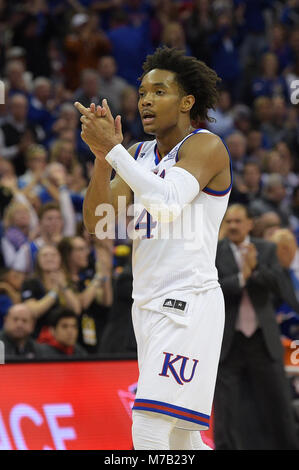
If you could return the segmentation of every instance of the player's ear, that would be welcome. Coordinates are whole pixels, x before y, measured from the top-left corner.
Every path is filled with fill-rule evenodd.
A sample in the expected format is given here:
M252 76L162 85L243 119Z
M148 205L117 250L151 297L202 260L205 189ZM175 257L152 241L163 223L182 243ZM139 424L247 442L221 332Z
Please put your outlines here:
M195 102L195 97L192 95L185 95L187 96L183 96L181 102L181 111L185 113L190 111L193 106Z

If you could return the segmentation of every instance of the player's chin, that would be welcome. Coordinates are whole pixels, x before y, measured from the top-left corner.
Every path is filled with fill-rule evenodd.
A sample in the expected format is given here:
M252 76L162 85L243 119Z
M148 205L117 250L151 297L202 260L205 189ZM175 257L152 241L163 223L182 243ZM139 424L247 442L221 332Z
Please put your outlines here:
M151 135L155 135L156 131L156 126L150 125L152 124L147 124L143 123L143 129L145 133Z

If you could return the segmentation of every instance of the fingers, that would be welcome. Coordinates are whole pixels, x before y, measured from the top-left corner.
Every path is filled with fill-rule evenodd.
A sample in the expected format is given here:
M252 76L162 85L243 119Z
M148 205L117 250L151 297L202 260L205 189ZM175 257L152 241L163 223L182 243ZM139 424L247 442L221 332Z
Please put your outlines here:
M74 105L79 112L85 116L89 116L90 115L90 111L89 109L84 107L81 103L77 102L75 102Z
M115 127L115 131L116 135L122 135L122 129L121 120L121 116L119 115L117 116L116 117L114 123Z
M108 118L109 119L114 121L114 119L111 112L106 99L103 99L102 104L103 107L106 111L106 115Z
M100 117L104 117L108 114L107 113L106 109L98 105L97 108L97 116Z
M80 120L82 124L87 124L89 120L89 117L84 115L80 117Z

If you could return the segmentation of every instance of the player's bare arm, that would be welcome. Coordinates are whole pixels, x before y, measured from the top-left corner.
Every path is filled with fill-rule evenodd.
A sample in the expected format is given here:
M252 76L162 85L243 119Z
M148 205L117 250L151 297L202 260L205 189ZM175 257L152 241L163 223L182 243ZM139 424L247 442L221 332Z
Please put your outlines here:
M175 167L179 167L184 169L193 175L197 180L202 191L207 186L212 189L219 191L226 189L231 183L229 155L222 141L218 136L211 134L204 134L195 134L184 142L179 151L179 160Z
M123 180L118 174L114 179L110 182L112 168L105 160L106 153L114 146L122 141L122 134L121 129L120 116L117 116L114 120L111 114L106 101L104 101L103 105L96 108L93 103L89 109L77 102L75 105L82 115L81 117L82 127L81 137L87 144L96 157L92 175L84 200L83 209L83 215L84 223L89 233L94 233L99 217L95 215L96 207L100 204L107 203L112 204L116 215L118 211L118 197L121 196L125 197L128 206L132 201L132 190ZM128 151L132 157L134 155L138 144L134 144Z

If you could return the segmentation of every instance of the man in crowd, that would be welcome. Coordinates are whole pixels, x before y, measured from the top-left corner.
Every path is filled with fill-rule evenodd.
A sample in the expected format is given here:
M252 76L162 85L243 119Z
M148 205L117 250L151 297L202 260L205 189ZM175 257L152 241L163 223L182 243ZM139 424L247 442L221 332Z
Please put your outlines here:
M4 324L3 329L0 333L0 340L4 343L5 353L5 359L24 358L42 358L47 357L43 346L35 342L31 337L34 327L34 323L33 316L26 304L19 304L14 305L9 309L7 314L4 319Z
M267 241L249 237L253 224L249 211L240 204L230 205L225 218L226 237L219 242L216 261L220 282L224 295L226 307L226 321L214 403L215 409L215 441L217 449L246 449L250 448L271 449L298 449L298 441L289 391L283 364L283 356L279 330L272 301L272 293L279 290L279 280L284 278L276 254L276 245ZM244 390L252 410L244 419ZM250 433L250 425L254 426L255 432ZM245 388L243 380L248 381Z

